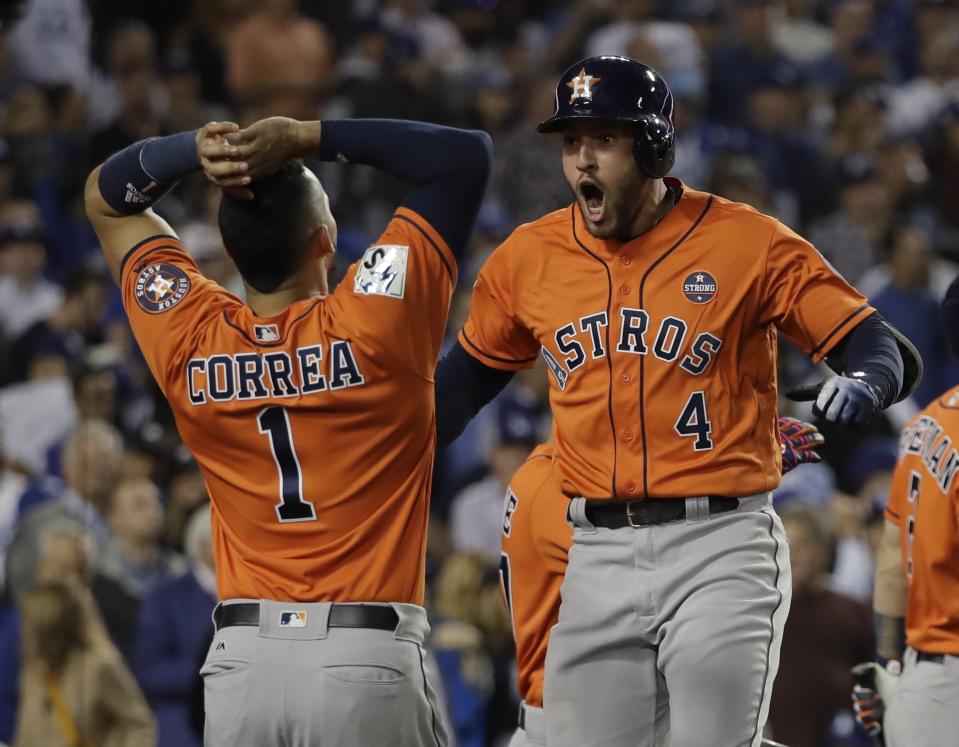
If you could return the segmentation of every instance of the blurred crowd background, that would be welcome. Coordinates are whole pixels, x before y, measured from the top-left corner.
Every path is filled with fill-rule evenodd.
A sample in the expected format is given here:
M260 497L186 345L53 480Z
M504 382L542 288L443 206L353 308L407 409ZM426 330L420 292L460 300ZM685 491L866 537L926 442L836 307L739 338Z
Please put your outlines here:
M826 429L825 464L801 466L775 495L790 535L795 591L770 718L771 736L794 747L862 746L848 708L849 666L874 655L870 601L875 545L900 428L909 416L959 379L959 368L946 357L936 306L959 261L959 10L954 2L923 0L230 0L22 0L2 3L0 27L0 433L0 743L52 747L33 725L54 723L62 736L80 712L85 744L112 744L110 734L122 728L130 745L199 746L203 694L197 671L212 633L208 618L215 602L206 488L134 343L82 208L82 184L91 167L137 139L198 127L208 120L252 121L262 116L411 118L485 129L495 140L495 170L465 263L448 330L451 341L466 315L473 276L491 250L517 225L570 202L556 143L535 133L534 125L550 113L558 74L577 58L600 53L629 55L662 71L675 95L678 144L674 175L693 187L752 204L804 234L892 322L916 343L925 361L925 379L913 398L856 433ZM437 459L428 560L432 655L456 741L463 747L504 744L516 721L512 633L498 591L499 536L504 488L533 445L549 433L546 375L538 368L524 374ZM316 163L338 219L340 272L374 240L405 192L402 183L365 168ZM243 290L215 229L218 192L198 176L182 184L160 207L208 275L238 294ZM797 350L783 342L780 390L821 376ZM812 417L785 402L782 412Z

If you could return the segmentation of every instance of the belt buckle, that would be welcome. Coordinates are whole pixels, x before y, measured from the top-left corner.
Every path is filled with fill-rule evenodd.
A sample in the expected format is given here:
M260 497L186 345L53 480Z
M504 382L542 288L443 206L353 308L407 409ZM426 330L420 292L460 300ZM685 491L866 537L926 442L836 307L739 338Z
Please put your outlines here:
M638 501L628 501L626 504L626 514L628 525L632 528L641 528L646 525L635 523L633 519L633 514L631 508L631 504Z

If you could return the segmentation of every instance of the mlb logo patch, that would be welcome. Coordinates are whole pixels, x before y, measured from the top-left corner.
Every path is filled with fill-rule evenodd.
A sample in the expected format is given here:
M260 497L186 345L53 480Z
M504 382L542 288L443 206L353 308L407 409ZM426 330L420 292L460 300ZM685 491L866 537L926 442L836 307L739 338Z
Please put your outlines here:
M307 620L307 611L282 611L280 614L280 627L295 628L302 628L306 626Z
M717 284L715 279L710 273L703 271L697 271L687 277L684 282L683 287L683 293L690 302L698 304L703 304L712 300L715 296L717 292Z
M255 337L258 342L274 342L280 339L278 325L274 324L263 325L259 324L254 324L254 331Z
M402 299L405 293L409 247L402 245L376 245L368 248L357 266L354 282L354 293L361 295L379 295Z

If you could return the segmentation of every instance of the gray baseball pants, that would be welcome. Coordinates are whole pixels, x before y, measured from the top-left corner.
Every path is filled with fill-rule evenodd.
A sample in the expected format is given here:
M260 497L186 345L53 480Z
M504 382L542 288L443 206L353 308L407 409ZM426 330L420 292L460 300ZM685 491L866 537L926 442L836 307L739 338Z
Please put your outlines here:
M708 498L691 498L686 501L687 519L650 527L597 528L586 519L584 498L571 500L570 516L574 529L558 622L552 630L546 661L544 699L549 747L756 747L760 742L779 661L779 648L791 598L791 579L787 541L781 521L772 509L769 494L741 497L739 509L710 516Z
M507 747L541 747L547 744L547 738L545 716L542 708L529 706L524 703L521 707L524 712L523 725L517 728L510 740Z
M908 648L904 657L902 674L894 694L887 706L884 727L887 747L942 747L959 742L959 656L944 656L942 662L917 661L917 651Z
M260 600L260 627L226 626L216 633L200 675L204 678L206 718L204 747L438 747L448 744L424 661L423 641L429 631L425 610L413 604L392 604L400 619L395 631L361 628L328 628L329 604L284 603ZM281 627L282 614L290 610L307 612L303 627Z

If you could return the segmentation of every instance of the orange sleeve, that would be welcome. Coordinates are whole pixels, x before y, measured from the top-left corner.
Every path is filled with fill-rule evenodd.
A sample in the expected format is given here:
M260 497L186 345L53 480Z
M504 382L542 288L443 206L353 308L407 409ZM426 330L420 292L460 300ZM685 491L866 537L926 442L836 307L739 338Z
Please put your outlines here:
M172 377L180 374L182 367L179 363L188 358L207 320L214 318L228 306L239 301L217 284L203 276L182 243L173 236L156 236L142 242L131 249L123 260L120 272L120 286L123 305L135 338L157 383L165 395Z
M862 320L874 312L867 299L845 281L811 244L783 225L777 224L768 249L763 287L762 322L774 324L818 364L838 342Z
M515 311L517 290L514 286L514 275L510 254L512 237L493 252L482 268L474 285L469 316L459 335L459 342L470 354L489 367L514 371L532 367L535 363L541 347L532 334L519 320Z
M886 518L899 527L911 512L907 504L908 498L908 480L911 469L907 460L903 458L903 451L900 449L900 457L890 479L888 499L884 513ZM910 434L915 423L915 419L904 428L904 433Z
M455 258L445 241L425 219L412 210L400 207L377 242L367 248L362 258L350 267L331 298L339 322L357 337L357 344L372 343L375 353L388 352L402 364L423 378L432 379L442 342L453 293L457 280L457 267Z

